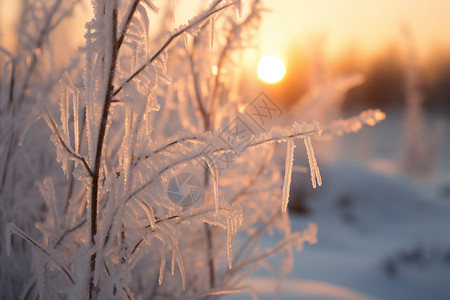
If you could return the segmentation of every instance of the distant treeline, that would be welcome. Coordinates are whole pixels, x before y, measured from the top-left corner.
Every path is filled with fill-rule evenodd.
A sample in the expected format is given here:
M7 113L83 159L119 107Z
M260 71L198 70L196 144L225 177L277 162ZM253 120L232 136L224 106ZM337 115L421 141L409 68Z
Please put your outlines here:
M350 90L342 104L342 109L347 112L376 107L383 109L404 109L406 101L406 81L407 67L412 65L416 68L417 82L417 89L424 99L423 104L426 110L445 112L450 112L450 49L432 52L425 58L421 57L418 63L409 61L402 47L397 44L391 44L369 58L362 59L360 54L355 47L350 47L340 56L329 61L323 58L320 51L307 51L306 47L292 45L288 50L286 55L287 59L286 64L287 70L285 78L274 86L261 83L260 89L268 91L270 95L285 106L289 106L302 99L310 87L322 81L324 82L356 72L364 74L365 79L364 83Z
M405 93L406 77L405 65L408 64L407 57L393 47L377 56L369 63L363 72L366 78L365 82L361 85L351 90L348 94L343 104L344 110L350 110L357 109L368 106L373 107L375 106L384 109L401 109L405 107L405 103L406 97ZM416 65L418 81L417 89L421 94L424 100L423 105L426 110L450 112L450 51L446 54L444 53L440 55L436 54L425 59Z

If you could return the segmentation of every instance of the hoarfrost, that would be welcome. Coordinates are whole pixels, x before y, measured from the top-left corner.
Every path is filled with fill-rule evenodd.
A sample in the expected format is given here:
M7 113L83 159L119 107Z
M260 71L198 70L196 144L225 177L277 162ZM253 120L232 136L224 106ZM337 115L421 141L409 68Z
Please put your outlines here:
M289 201L289 192L291 184L292 168L293 168L294 154L295 144L292 138L287 141L287 149L285 165L285 173L283 186L282 193L282 211L286 213L288 203Z
M304 138L304 141L307 152L308 158L311 174L311 180L313 188L315 188L322 185L322 181L319 169L312 144L311 139L312 138L308 136Z

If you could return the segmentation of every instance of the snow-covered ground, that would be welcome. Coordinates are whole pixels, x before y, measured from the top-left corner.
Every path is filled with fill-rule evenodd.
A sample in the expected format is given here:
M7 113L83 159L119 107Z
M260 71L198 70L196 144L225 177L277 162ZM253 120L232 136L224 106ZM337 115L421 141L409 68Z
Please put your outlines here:
M364 150L371 154L347 151L349 157L371 157L366 160L340 158L337 162L321 164L324 186L312 191L306 191L304 199L310 213L302 215L291 213L292 230L303 230L308 222L316 223L319 229L317 245L306 246L301 252L296 252L294 269L285 282L282 299L379 299L450 299L450 161L449 128L437 163L437 172L433 178L424 181L398 172L395 162L401 134L401 118L396 118L371 130L372 145ZM260 299L275 299L270 293L274 285L268 272L261 271L248 281L260 294ZM346 140L349 149L363 137L352 136ZM251 299L250 294L231 296L226 299ZM266 237L264 243L271 244L271 237ZM274 257L275 264L282 258Z

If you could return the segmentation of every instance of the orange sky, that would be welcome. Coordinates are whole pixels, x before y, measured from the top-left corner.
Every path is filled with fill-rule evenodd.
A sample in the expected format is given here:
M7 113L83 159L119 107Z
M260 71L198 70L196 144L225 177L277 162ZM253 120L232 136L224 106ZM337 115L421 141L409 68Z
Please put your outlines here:
M448 31L450 27L450 0L280 0L276 1L265 1L266 6L273 10L263 20L261 31L261 49L262 53L281 54L292 39L302 44L306 44L317 36L324 36L327 53L334 53L347 47L351 44L355 45L363 53L369 53L382 47L387 43L400 38L400 29L403 24L407 24L414 36L419 52L423 54L433 47L450 46L450 35Z
M305 46L318 36L325 37L325 46L326 54L335 53L352 44L363 54L369 53L391 41L400 38L400 28L402 24L408 24L414 36L420 52L425 53L432 47L438 46L445 47L450 46L450 35L448 31L450 27L450 0L264 0L265 5L273 11L265 14L263 20L260 37L261 54L273 54L282 56L289 44L293 41ZM182 23L200 7L206 4L207 0L169 0L177 3L176 19L177 23ZM9 17L14 16L12 4L16 1L8 0L0 0L0 32L3 36L12 34L7 23ZM162 9L168 0L158 0L154 2Z

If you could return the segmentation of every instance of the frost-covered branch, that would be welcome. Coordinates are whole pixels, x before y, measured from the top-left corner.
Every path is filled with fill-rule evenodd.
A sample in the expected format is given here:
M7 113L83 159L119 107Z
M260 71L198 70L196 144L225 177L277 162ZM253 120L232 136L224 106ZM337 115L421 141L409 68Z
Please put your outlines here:
M187 56L190 64L190 68L193 82L194 89L196 102L204 122L204 130L206 131L210 130L210 126L208 114L206 110L205 106L203 103L202 95L200 85L200 81L198 72L196 72L195 67L194 55L195 51L196 45L199 41L199 36L194 37L194 44L191 53L188 53ZM187 48L186 51L188 51Z
M125 24L122 29L120 35L119 39L117 41L117 48L120 49L123 42L125 38L128 27L132 19L137 8L139 3L142 0L134 0L132 5L130 7L129 11L127 11L127 15L126 19Z
M71 282L73 284L75 284L75 280L69 271L64 265L60 258L54 253L52 253L51 249L47 249L35 241L22 230L12 223L8 223L5 228L6 234L6 249L8 256L11 251L11 242L12 234L16 234L35 247L41 251L55 262L57 266L61 269L66 276Z
M345 133L357 132L361 129L363 125L373 126L385 119L386 117L385 113L378 109L374 110L370 109L360 113L359 115L346 119L341 119L333 121L329 124L322 127L322 137L326 138L330 138L332 136L341 136Z
M266 145L278 142L284 142L296 138L304 138L313 135L318 135L322 132L318 125L319 124L293 123L291 130L285 129L273 129L266 133L263 133L256 137L252 138L252 142L247 147L247 149L256 148ZM202 149L188 153L185 157L172 161L165 165L147 182L129 194L125 201L127 202L149 186L156 180L166 172L176 166L198 159L205 159L206 155ZM229 146L225 146L214 149L211 153L213 155L217 155L225 153L234 153L236 150ZM205 138L207 138L209 134L205 134ZM147 155L146 157L151 157L151 155Z
M124 83L119 86L113 93L113 96L115 96L122 90L124 86L130 82L152 63L160 54L164 52L167 47L179 36L188 31L191 30L211 16L234 4L227 4L218 8L219 5L221 1L215 1L208 11L200 13L200 14L186 25L183 26L177 30L173 33L171 35L168 39L147 62L140 67L130 76L126 79Z
M84 157L77 153L65 142L60 133L57 126L56 122L51 114L47 109L46 111L46 115L44 118L46 119L49 126L57 137L59 141L65 150L76 159L80 161L83 165L91 177L94 175L85 157Z
M300 250L304 242L308 242L312 244L316 243L317 227L315 224L309 223L307 229L301 233L294 233L287 237L274 247L270 248L266 250L262 253L250 258L244 260L240 263L227 271L231 274L238 272L244 268L248 266L272 256L278 252L282 250L289 245L296 245Z
M86 224L86 218L85 218L81 220L77 223L77 224L70 228L64 231L56 242L54 247L56 248L57 247L60 245L66 236L68 234L75 231L80 228L85 224Z
M246 239L245 243L242 245L233 259L233 265L236 265L240 260L243 255L253 244L257 242L259 238L269 226L272 226L275 221L280 217L281 213L281 211L277 211L279 212L273 214L268 220L264 220L263 224L259 226L259 227L256 231L252 233L250 237Z
M267 155L263 156L265 157L265 161L261 164L254 174L250 177L249 181L237 192L233 198L232 197L231 203L237 201L247 193L249 189L253 186L261 175L262 175L273 155L275 150L275 147L270 147L269 151L268 151Z
M193 136L181 137L170 142L156 149L150 154L148 154L142 157L138 157L134 159L133 165L136 166L140 161L148 159L152 157L152 156L160 153L166 151L173 146L175 146L186 142L189 143L203 143L204 145L205 141L204 136L200 135L196 136Z
M111 23L105 33L108 37L106 39L106 45L109 57L105 55L105 62L108 69L106 85L102 87L104 90L104 101L97 141L94 163L94 168L92 180L92 187L90 207L90 237L91 247L95 247L95 237L97 233L98 209L98 202L100 179L101 162L104 143L106 136L106 128L112 99L113 85L118 54L117 39L118 14L116 1L112 1L109 7L105 7L105 19ZM96 264L96 258L97 252L94 252L91 256L91 275L89 287L89 299L92 299L94 286L94 275Z
M28 37L34 39L34 44L32 49L27 49L31 55L31 59L27 65L27 68L21 81L20 87L19 94L15 101L19 104L23 101L25 93L29 83L30 78L34 71L38 62L38 53L40 53L45 41L47 40L51 32L66 18L71 14L76 4L80 2L80 0L73 1L70 7L63 12L55 22L54 17L61 8L63 0L56 0L50 9L46 13L48 14L43 16L44 24L39 32L36 36ZM32 4L29 8L27 3L23 3L26 6L24 12L34 8ZM24 32L22 28L21 33L24 37L26 32ZM35 24L36 27L39 24ZM11 75L14 76L14 73Z
M219 90L221 86L220 82L224 65L227 58L232 50L237 47L236 40L240 39L241 33L245 31L251 26L253 22L261 19L261 13L265 10L261 6L260 1L254 1L250 10L250 12L241 23L233 25L228 34L226 40L225 44L219 54L216 66L217 66L217 73L215 76L210 97L210 104L208 124L214 124L214 119L215 121L217 107L219 100L218 96Z

